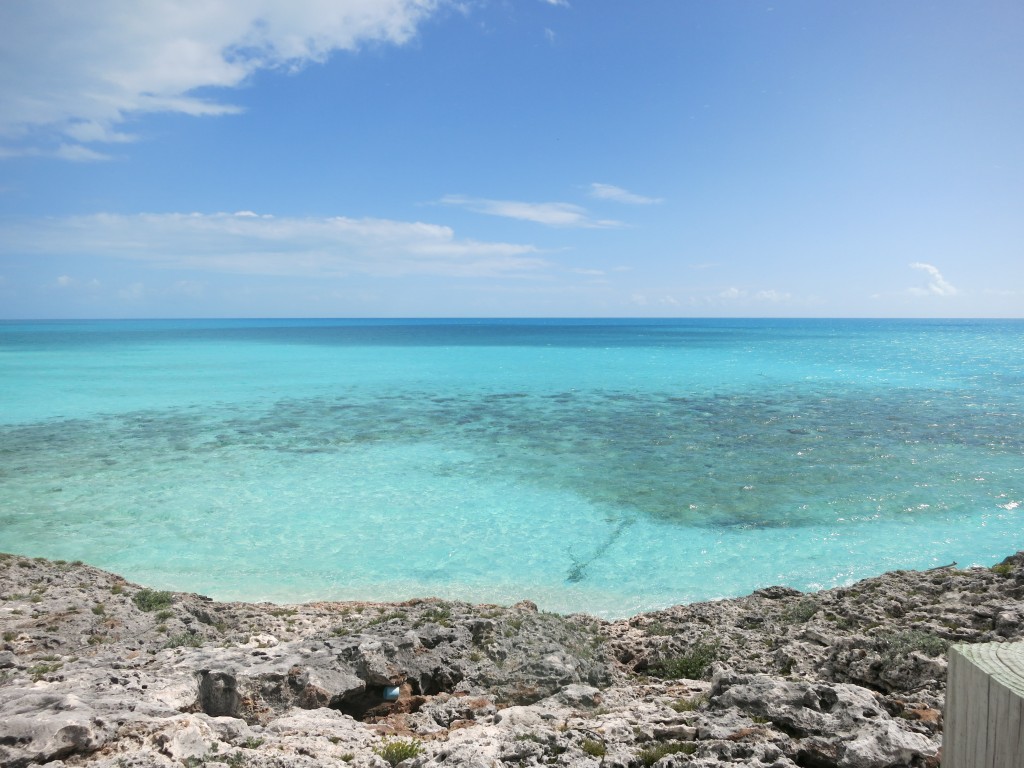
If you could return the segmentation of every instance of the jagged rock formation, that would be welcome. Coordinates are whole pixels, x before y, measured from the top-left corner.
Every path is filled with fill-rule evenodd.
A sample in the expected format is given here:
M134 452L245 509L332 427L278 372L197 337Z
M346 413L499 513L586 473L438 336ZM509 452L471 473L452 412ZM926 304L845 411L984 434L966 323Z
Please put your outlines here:
M316 603L293 606L215 602L198 595L154 592L92 567L0 554L0 766L241 766L285 768L328 766L488 766L564 765L621 768L723 764L830 767L937 766L940 754L946 649L949 643L1009 640L1024 637L1024 552L990 569L896 572L814 595L774 586L744 598L683 606L609 623L582 615L558 616L525 602L509 607L473 605L429 599L396 604Z

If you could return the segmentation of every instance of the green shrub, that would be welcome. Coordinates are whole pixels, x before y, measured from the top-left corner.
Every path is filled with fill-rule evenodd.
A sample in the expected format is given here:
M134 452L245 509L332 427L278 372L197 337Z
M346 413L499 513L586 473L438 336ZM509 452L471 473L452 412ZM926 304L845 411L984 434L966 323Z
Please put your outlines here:
M914 651L920 652L931 657L937 657L945 654L950 646L950 641L932 634L919 630L908 630L884 635L878 638L878 645L886 657L892 659L905 656Z
M444 627L451 627L450 621L452 613L451 607L446 604L438 604L427 609L423 612L421 617L423 622L432 622Z
M607 751L605 745L599 741L591 739L586 739L581 743L580 747L583 752L593 757L600 758L605 756Z
M204 640L198 635L186 632L169 637L165 643L163 648L190 647L200 647Z
M1010 576L1013 572L1013 567L1011 563L1003 562L996 565L992 566L990 570L997 575L1006 576Z
M716 660L718 652L718 644L698 642L691 647L689 653L682 655L661 660L651 667L652 674L663 679L700 679L705 673L709 665Z
M660 622L655 621L649 624L645 628L645 632L650 636L670 636L674 634L674 630L670 627Z
M394 620L401 620L405 618L407 614L404 610L397 610L387 613L383 613L372 619L368 622L367 626L372 626L388 622Z
M404 739L395 738L386 740L373 751L392 766L396 766L403 761L420 755L423 749L420 741L415 739Z
M155 591L144 587L132 596L132 600L139 609L145 612L166 608L170 606L173 600L173 596L171 592L167 591Z
M782 621L793 624L800 623L804 623L814 616L820 610L817 604L812 598L805 598L788 607L782 614Z
M706 696L700 695L689 699L681 699L677 700L670 705L673 710L680 713L695 711L708 700Z
M62 667L62 662L55 662L51 663L38 663L28 669L28 673L33 681L38 681L47 675L57 671Z
M646 768L650 768L661 758L671 754L693 754L696 750L697 746L693 743L679 742L672 742L661 744L642 750L639 755L640 760Z

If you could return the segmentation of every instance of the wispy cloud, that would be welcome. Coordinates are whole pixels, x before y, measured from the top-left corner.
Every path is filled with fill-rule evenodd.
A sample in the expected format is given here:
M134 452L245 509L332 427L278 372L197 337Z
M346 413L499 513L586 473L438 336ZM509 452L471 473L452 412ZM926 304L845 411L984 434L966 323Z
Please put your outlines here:
M548 266L532 245L459 239L449 227L426 223L375 219L278 217L245 211L237 213L175 213L126 215L104 214L60 218L0 220L0 238L11 252L68 256L109 257L150 263L154 266L203 272L328 278L354 274L388 277L411 275L439 275L453 277L521 277L540 273Z
M612 228L625 226L622 222L611 220L593 218L585 208L571 203L559 202L534 203L518 201L472 198L460 195L447 195L439 201L443 204L457 206L479 213L534 222L554 227L575 228Z
M930 264L919 262L915 262L908 265L912 268L921 270L927 273L929 277L926 287L914 287L910 289L913 294L920 295L953 296L959 293L958 289L948 282L936 267Z
M649 205L664 202L661 198L648 197L633 193L620 187L614 185L599 183L592 183L589 188L589 193L591 197L623 203L637 205Z
M716 294L715 298L722 300L731 301L751 300L756 302L765 303L780 303L789 301L792 297L792 294L774 289L769 289L759 290L752 293L746 290L732 286Z
M570 7L570 3L566 0L542 0L540 1L553 6Z
M782 292L774 289L760 290L755 294L755 298L760 301L772 302L774 303L787 301L793 297L789 292Z
M134 138L117 128L129 117L146 112L177 112L195 116L231 114L239 109L214 98L195 95L198 88L236 88L258 70L272 68L295 71L310 63L324 61L335 50L353 50L373 41L402 45L415 35L418 25L449 0L217 0L178 0L172 3L127 2L108 0L69 3L62 0L0 3L0 54L6 74L0 78L0 137L7 145L0 155L47 155L72 160L99 160L105 156L84 145L128 141Z

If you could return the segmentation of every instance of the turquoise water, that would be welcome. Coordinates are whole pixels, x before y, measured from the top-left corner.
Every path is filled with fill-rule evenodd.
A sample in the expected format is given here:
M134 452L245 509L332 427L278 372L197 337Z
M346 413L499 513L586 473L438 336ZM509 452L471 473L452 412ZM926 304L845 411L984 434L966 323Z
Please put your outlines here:
M93 563L154 587L194 590L222 599L396 599L427 595L506 603L529 597L546 609L620 616L681 602L742 594L771 583L818 590L891 569L993 563L1024 546L1024 321L679 320L675 321L265 321L0 322L0 550Z

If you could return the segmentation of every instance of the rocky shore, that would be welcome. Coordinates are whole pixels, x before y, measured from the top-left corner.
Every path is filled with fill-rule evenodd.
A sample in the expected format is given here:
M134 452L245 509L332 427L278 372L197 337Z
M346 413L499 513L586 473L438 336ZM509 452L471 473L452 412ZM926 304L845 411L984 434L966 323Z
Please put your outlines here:
M200 595L151 591L89 566L0 554L0 766L186 766L274 768L558 765L617 768L736 765L833 767L939 766L947 647L954 642L1010 641L1024 637L1024 552L990 568L895 572L813 595L775 586L742 598L676 607L615 622L541 612L529 601L506 607L425 599L396 604L314 603L290 606L215 602Z

